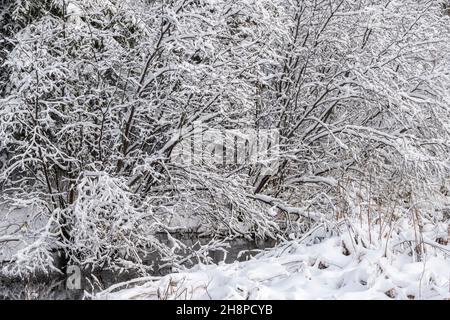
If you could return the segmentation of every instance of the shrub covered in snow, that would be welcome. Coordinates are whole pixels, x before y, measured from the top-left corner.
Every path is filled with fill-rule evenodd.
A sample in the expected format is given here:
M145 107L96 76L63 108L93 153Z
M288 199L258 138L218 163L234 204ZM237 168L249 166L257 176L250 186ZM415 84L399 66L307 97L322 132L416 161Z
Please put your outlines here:
M370 0L357 1L223 0L120 1L116 0L29 1L15 0L1 5L0 22L0 126L0 202L12 208L39 207L31 210L28 230L1 225L0 246L22 243L7 269L23 274L53 269L52 254L64 251L66 261L97 268L133 268L147 273L142 255L154 249L163 260L180 268L186 260L179 251L188 249L174 240L170 248L154 239L155 232L193 232L216 237L209 246L222 247L222 240L234 237L282 239L300 237L319 224L354 220L365 226L365 242L374 243L377 234L390 238L400 221L409 221L419 235L428 224L448 226L450 131L450 18L442 13L441 2ZM228 165L207 161L182 165L172 159L172 151L192 137L199 122L205 130L275 130L279 135L279 144L269 160L279 164L269 175L264 160Z

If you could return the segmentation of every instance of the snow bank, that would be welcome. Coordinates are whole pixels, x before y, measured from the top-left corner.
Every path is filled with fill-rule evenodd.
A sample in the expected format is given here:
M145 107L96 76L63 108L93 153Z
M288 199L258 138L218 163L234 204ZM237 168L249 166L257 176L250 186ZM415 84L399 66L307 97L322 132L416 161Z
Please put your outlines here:
M189 270L160 277L136 279L132 283L124 283L113 286L96 295L96 299L323 299L449 299L450 260L448 255L450 251L450 246L436 243L426 245L426 251L419 260L410 250L412 242L391 240L387 251L385 241L380 240L378 244L364 245L351 231L332 236L320 242L303 239L291 241L269 251L260 254L250 261L215 265L198 265Z

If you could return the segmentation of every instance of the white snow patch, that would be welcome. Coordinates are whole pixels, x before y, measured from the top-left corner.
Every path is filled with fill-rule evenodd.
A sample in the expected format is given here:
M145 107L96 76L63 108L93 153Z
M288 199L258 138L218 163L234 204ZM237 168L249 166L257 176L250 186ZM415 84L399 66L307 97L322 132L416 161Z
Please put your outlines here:
M131 288L118 284L96 295L95 299L253 299L449 299L450 260L448 256L450 246L442 246L437 249L430 246L428 251L421 261L414 261L413 257L405 251L389 250L385 256L384 246L368 249L353 241L352 248L347 248L351 235L347 233L329 238L320 243L311 245L295 240L259 255L250 261L215 265L198 265L189 270L150 280L143 278L142 284ZM135 283L140 283L138 278Z

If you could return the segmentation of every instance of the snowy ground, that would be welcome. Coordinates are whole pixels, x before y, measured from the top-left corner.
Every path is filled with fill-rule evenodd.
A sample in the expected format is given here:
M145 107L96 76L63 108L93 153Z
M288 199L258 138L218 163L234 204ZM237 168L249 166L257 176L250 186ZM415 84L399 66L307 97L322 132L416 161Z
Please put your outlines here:
M438 223L424 223L422 233L416 233L408 219L399 219L388 238L385 231L380 239L379 233L372 229L372 238L368 239L368 231L358 222L341 224L341 227L320 225L302 238L289 241L275 248L260 254L250 261L213 265L198 265L191 269L161 277L148 277L117 284L97 294L94 298L101 299L351 299L450 299L450 234L449 221ZM27 210L16 210L7 217L3 216L0 222L0 238L24 236L23 227L25 220L30 224L37 223L28 219ZM22 240L4 243L0 252L0 260L7 259L23 245ZM423 244L424 253L419 256L416 245L418 241ZM1 210L5 215L8 210Z
M277 248L261 254L251 261L214 265L198 265L190 270L161 277L153 277L143 278L113 286L97 295L97 299L450 299L450 294L450 245L441 245L424 236L426 252L420 260L409 248L412 242L404 239L407 234L397 235L386 251L385 240L371 246L363 245L361 240L357 245L354 235L349 232L333 236L318 243L310 243L312 238L292 241Z

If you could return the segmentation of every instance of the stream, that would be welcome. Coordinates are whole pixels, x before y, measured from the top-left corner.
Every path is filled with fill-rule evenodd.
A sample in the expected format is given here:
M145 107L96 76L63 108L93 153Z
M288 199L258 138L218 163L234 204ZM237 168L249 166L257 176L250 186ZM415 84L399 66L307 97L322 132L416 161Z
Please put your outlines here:
M43 277L25 281L17 279L8 279L0 278L0 300L4 299L13 300L19 299L30 300L76 300L83 299L84 291L93 292L105 289L114 284L132 279L138 277L138 274L127 272L120 274L110 271L103 271L95 273L95 278L81 270L82 275L81 279L81 289L67 289L67 276L54 276L53 278ZM261 251L276 246L275 240L257 241L253 241L241 238L237 238L228 242L230 246L227 250L226 256L223 251L209 251L208 255L215 264L220 262L231 263L235 261L246 261ZM198 243L204 244L209 242L211 238L191 238L185 235L183 236L178 235L177 238L183 242L187 247L192 247ZM173 272L169 267L155 272L151 275L160 276ZM148 264L155 264L156 259L156 255L148 255L144 261ZM167 237L160 235L159 240L163 242L168 242ZM93 291L91 283L95 283Z

